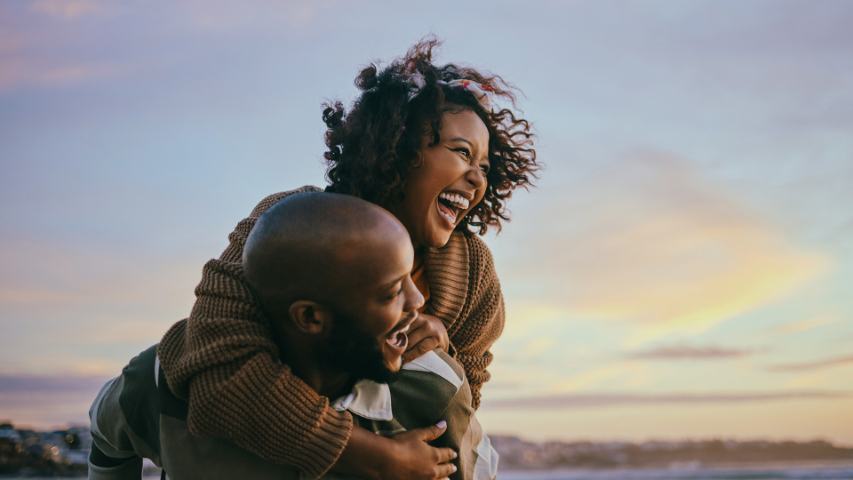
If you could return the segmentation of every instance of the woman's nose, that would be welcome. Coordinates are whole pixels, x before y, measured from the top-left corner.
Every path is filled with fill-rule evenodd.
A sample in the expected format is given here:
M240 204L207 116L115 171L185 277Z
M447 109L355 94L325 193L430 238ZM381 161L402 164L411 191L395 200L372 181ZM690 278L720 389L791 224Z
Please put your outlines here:
M484 188L487 182L485 173L481 169L479 165L474 165L469 168L466 177L469 183L477 189Z

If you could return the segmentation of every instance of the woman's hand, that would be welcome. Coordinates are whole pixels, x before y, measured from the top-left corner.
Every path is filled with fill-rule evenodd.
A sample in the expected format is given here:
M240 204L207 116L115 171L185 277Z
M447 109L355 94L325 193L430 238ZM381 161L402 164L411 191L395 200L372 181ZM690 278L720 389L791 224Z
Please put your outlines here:
M443 421L433 426L409 431L392 437L396 445L394 454L390 456L380 477L384 479L445 479L458 469L452 462L458 454L450 448L438 448L430 446L427 442L434 440L441 436L446 430L446 422Z
M333 469L339 473L353 474L362 477L380 480L433 480L447 478L458 469L452 462L458 455L453 449L432 447L427 443L440 437L446 431L446 423L442 421L435 426L411 430L389 438L383 437L359 427L354 428L351 437L338 462Z
M403 356L403 363L408 362L436 348L441 348L445 351L448 351L450 342L446 328L442 321L438 317L428 314L420 313L408 333L408 346L406 351Z

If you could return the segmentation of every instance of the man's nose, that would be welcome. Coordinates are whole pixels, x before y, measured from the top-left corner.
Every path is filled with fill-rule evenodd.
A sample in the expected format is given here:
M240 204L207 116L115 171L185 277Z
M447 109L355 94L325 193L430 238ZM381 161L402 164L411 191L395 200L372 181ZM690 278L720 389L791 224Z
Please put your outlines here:
M418 310L423 307L425 301L423 296L417 287L411 279L408 280L409 286L406 301L407 299L405 311L414 311Z

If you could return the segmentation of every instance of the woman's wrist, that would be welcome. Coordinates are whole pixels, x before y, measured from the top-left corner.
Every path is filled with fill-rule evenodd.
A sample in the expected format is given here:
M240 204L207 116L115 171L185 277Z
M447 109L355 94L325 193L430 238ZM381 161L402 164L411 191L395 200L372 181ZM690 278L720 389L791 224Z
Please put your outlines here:
M353 475L370 480L381 478L381 473L385 470L395 452L395 442L371 432L355 424L346 446L332 469L335 472Z

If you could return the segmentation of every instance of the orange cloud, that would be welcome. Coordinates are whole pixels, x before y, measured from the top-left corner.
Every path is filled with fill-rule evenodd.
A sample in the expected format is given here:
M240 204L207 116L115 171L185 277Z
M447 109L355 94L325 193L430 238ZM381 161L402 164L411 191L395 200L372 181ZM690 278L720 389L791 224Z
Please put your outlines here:
M640 343L673 333L698 334L721 322L776 301L817 278L831 263L826 254L798 247L780 229L753 211L733 194L703 178L684 158L655 152L643 152L616 163L566 196L563 189L543 202L561 210L545 210L537 221L536 237L529 240L529 253L503 275L516 281L554 286L547 299L575 318L618 319L633 322L638 328L631 343Z
M159 299L157 303L164 311L175 310L181 305L180 313L167 317L175 320L185 313L184 308L193 299L193 290L200 276L202 262L194 263L190 261L175 262L167 258L145 262L138 257L76 250L46 242L5 242L0 247L0 262L5 266L7 274L0 278L0 307L44 313L57 312L66 317L77 311L93 319L103 314L105 305L124 305L128 309L124 320L129 323L139 305L150 303L151 299Z
M774 332L785 334L791 334L800 333L835 323L837 322L838 318L833 315L825 314L813 317L786 323L772 328Z

